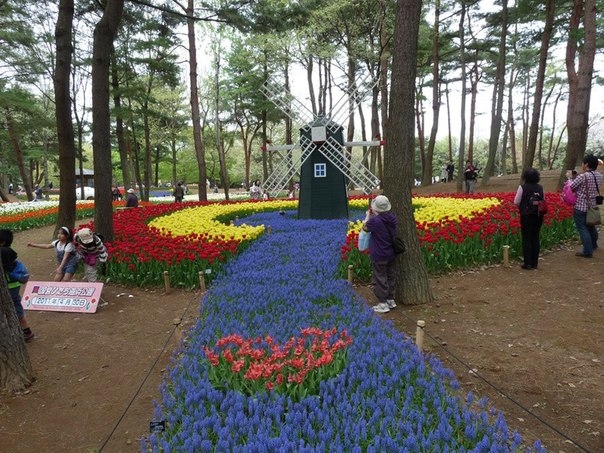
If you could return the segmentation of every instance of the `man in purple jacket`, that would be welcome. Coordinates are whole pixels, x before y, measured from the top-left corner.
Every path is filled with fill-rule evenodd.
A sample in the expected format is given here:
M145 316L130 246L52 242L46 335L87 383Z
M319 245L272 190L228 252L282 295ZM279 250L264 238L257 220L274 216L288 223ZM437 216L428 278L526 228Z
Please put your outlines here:
M386 313L397 306L394 300L396 277L396 256L393 246L393 242L397 232L397 218L391 211L391 203L385 195L379 195L371 202L371 208L367 211L365 220L362 229L371 233L370 254L372 265L374 292L379 302L373 309L378 313Z

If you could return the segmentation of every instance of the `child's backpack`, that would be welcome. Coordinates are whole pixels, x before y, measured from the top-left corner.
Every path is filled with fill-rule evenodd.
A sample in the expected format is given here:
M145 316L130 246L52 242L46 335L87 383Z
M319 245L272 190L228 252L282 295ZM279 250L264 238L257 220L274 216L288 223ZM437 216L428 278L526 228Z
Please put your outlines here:
M571 206L574 206L576 202L577 198L577 197L576 193L571 190L571 185L573 181L569 179L565 183L562 190L561 197L563 201L567 204Z
M23 263L19 260L15 260L15 267L8 274L9 280L12 282L18 282L22 284L26 283L29 279L29 273L27 269Z

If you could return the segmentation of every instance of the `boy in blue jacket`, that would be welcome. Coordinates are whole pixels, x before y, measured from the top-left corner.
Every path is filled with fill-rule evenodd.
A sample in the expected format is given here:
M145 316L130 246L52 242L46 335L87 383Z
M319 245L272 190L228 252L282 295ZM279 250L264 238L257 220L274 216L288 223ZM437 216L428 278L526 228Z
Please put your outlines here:
M17 259L17 253L9 246L12 244L13 236L12 231L4 229L0 231L0 257L7 282L8 289L14 304L16 313L23 332L24 340L27 342L33 341L35 335L31 330L25 317L25 313L21 302L20 287L29 280L29 272L23 263Z

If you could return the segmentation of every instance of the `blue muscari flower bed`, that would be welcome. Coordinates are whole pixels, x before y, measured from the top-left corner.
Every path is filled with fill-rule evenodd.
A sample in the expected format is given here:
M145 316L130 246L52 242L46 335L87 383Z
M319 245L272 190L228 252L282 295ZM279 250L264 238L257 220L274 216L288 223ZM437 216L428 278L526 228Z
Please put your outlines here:
M185 348L175 356L173 365L162 387L162 401L156 410L155 420L166 420L166 432L151 435L142 441L142 451L189 452L390 452L501 452L520 451L524 448L519 434L509 432L503 416L487 406L486 401L474 401L471 394L463 398L452 373L435 358L422 355L410 339L375 314L346 281L334 277L340 257L340 247L347 228L347 220L297 220L295 211L282 214L273 211L244 218L245 223L270 225L273 232L260 238L238 257L227 264L203 299L199 321L190 333ZM208 378L209 363L204 359L203 346L213 346L219 338L234 333L250 338L271 336L281 344L300 333L300 327L347 330L354 340L347 350L347 363L341 375L321 383L319 393L295 402L283 396L268 392L249 397L235 391L220 391L213 388ZM537 441L533 451L545 451Z

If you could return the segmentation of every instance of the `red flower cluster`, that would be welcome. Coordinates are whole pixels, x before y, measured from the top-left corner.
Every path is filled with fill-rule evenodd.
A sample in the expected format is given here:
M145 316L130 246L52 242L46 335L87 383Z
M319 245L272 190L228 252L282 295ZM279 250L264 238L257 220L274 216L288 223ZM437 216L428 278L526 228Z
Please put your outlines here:
M155 261L169 265L177 264L183 261L191 261L202 260L207 261L210 265L216 260L224 261L227 254L232 254L236 253L239 241L233 240L215 240L209 241L206 233L193 233L187 236L172 236L170 232L160 231L147 225L148 221L156 217L166 215L183 208L183 204L162 204L148 205L141 208L119 211L114 214L114 222L115 240L108 247L108 251L113 261L130 263L134 268L139 263ZM207 201L197 203L187 203L188 206L208 205Z
M484 245L488 247L494 235L520 234L520 218L517 207L513 203L515 193L486 193L484 194L451 194L433 195L438 197L459 198L497 198L502 202L498 206L494 206L479 213L473 213L472 217L458 217L453 213L437 222L416 222L416 228L421 246L431 252L433 244L442 241L454 244L461 244L469 238L477 237L484 241ZM543 221L547 225L572 217L572 207L565 204L560 198L558 194L546 193L549 210ZM358 234L354 231L349 233L346 239L346 243L342 248L342 260L346 261L351 250L358 249Z
M300 396L316 392L321 380L337 375L343 367L344 349L352 343L352 338L343 330L335 341L337 333L336 327L326 331L313 327L301 329L301 337L297 338L293 337L283 345L276 343L272 337L246 339L236 334L223 337L217 342L214 350L204 346L205 356L211 365L210 380L218 388L225 387L241 391L246 394L253 394L264 389L280 391ZM292 385L305 386L304 392L291 391Z

